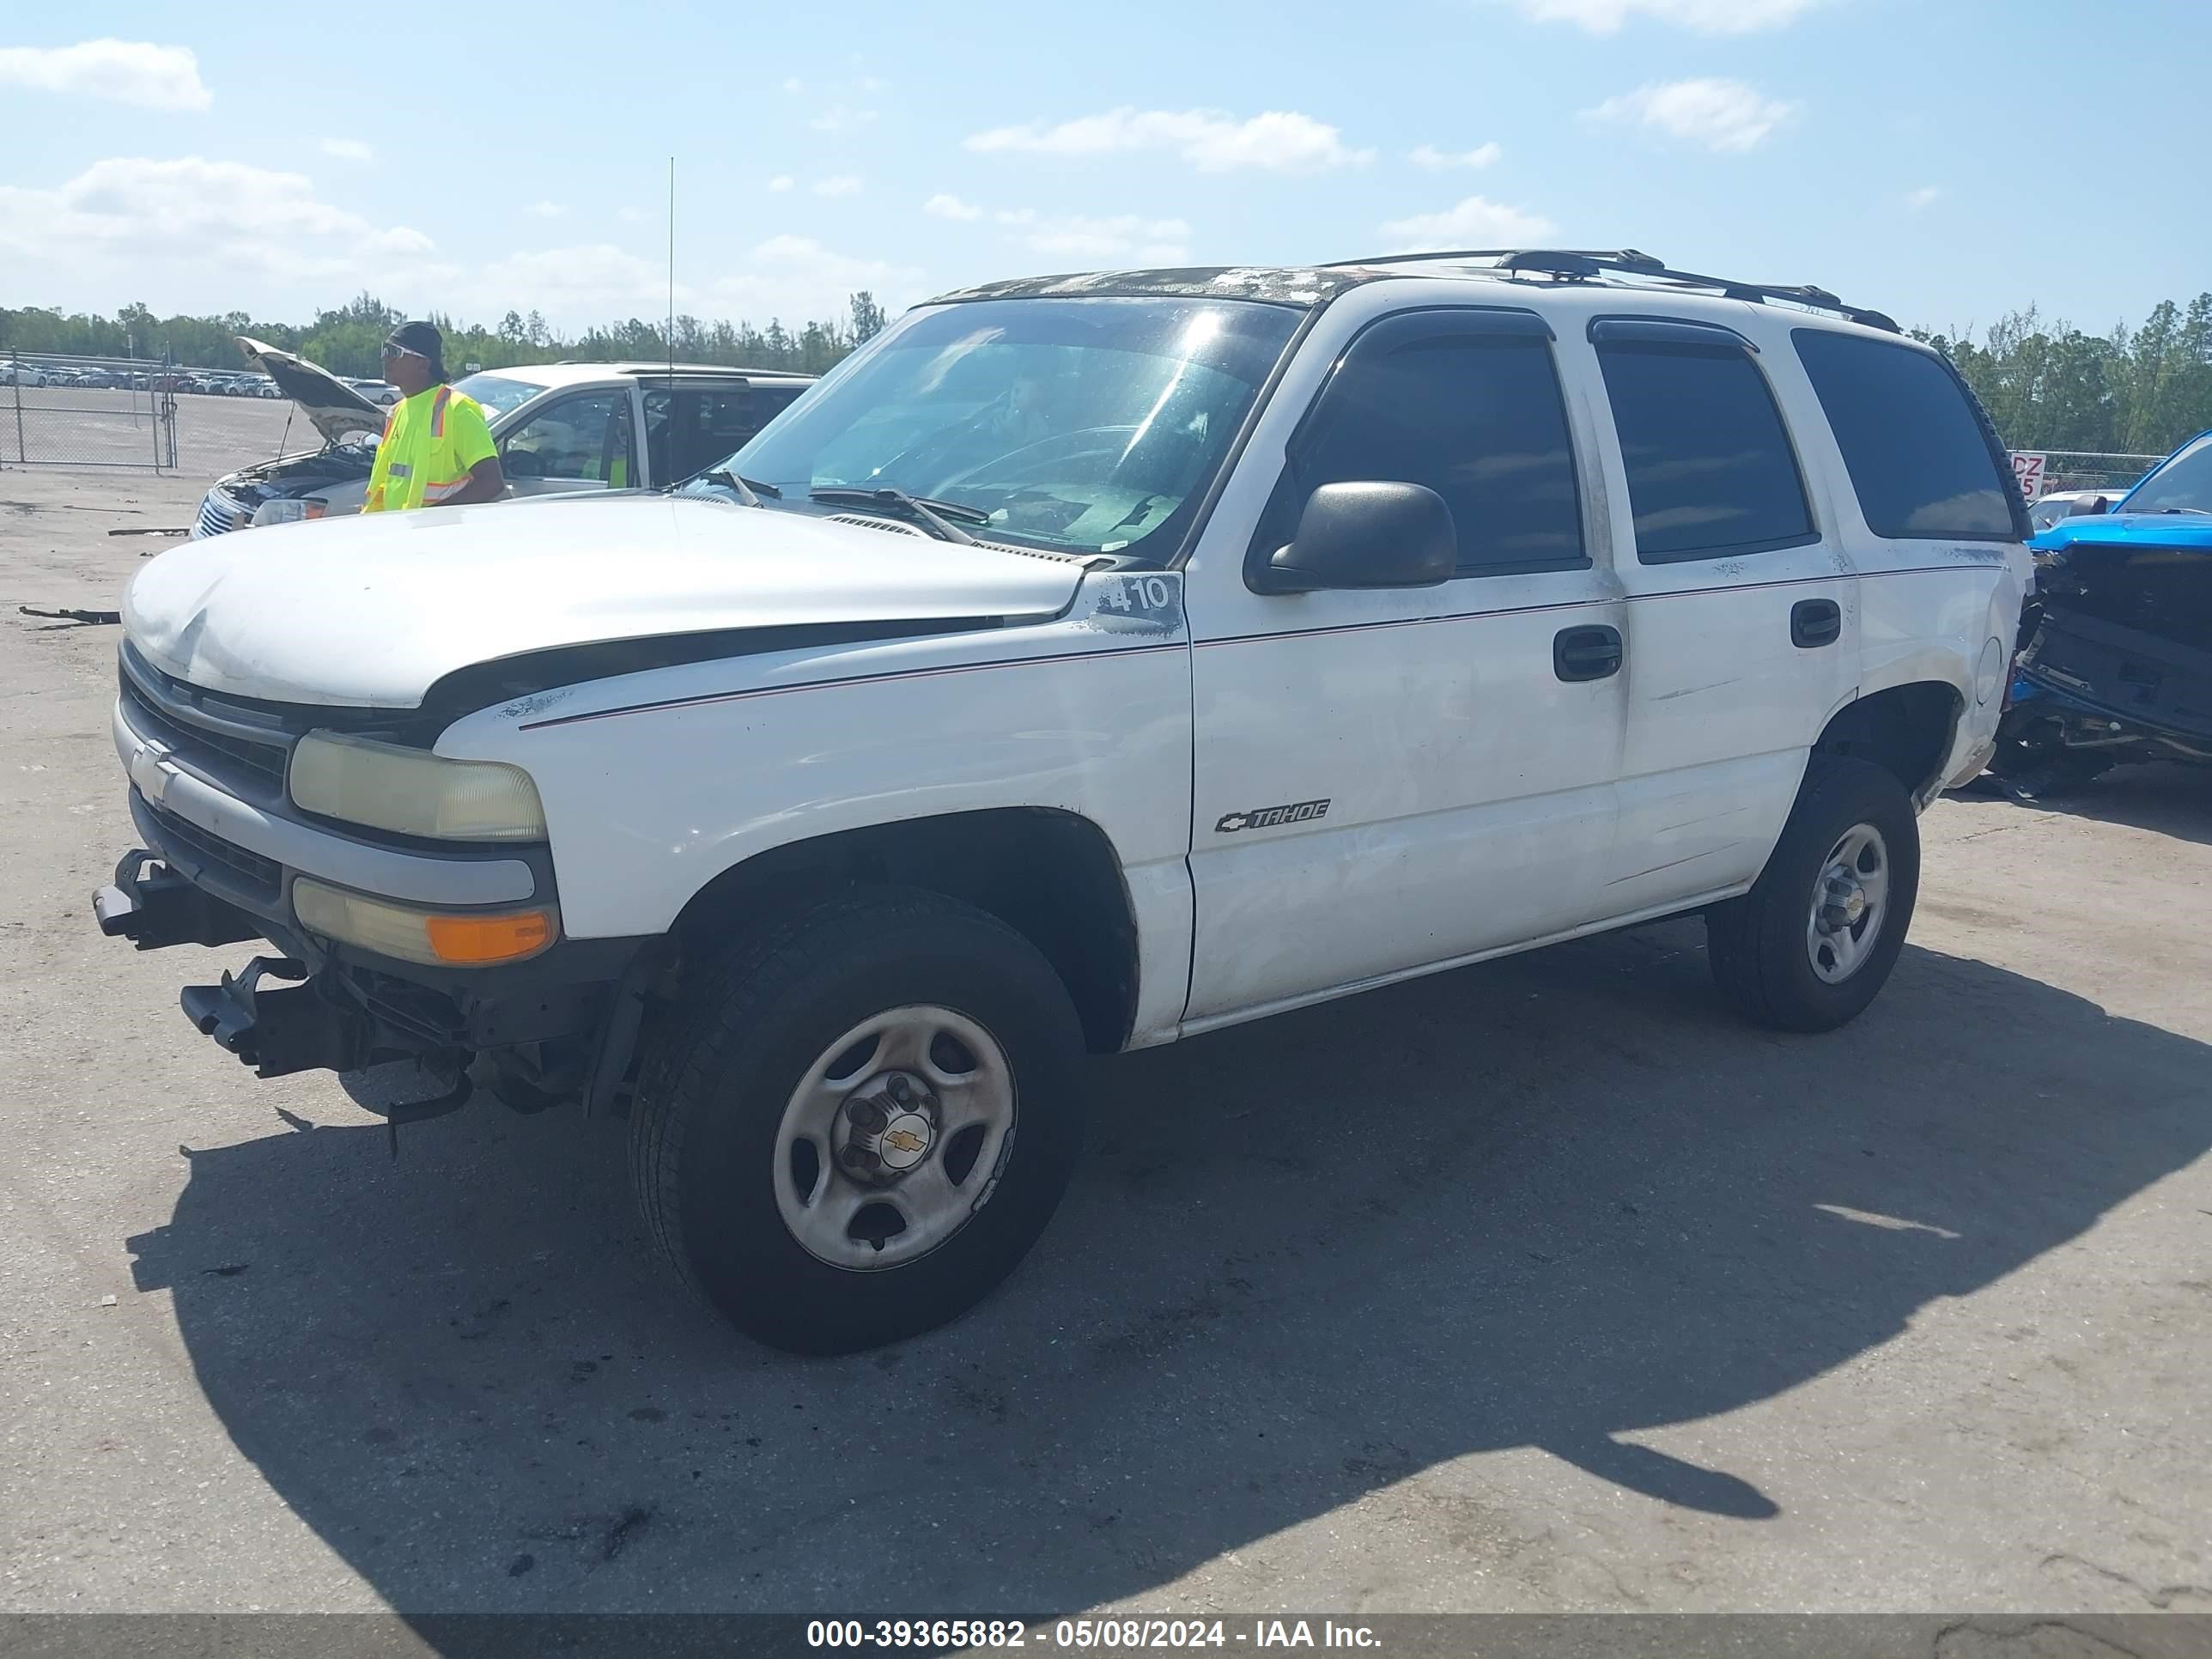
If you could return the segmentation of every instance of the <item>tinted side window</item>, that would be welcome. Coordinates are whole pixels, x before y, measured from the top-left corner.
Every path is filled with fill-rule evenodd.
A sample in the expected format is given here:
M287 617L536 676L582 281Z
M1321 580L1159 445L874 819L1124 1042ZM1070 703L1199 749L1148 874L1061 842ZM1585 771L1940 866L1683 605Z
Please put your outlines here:
M1794 330L1796 346L1834 433L1869 530L1884 538L2016 539L2015 490L1964 390L1950 369L1935 356L1912 348L1819 329Z
M1320 484L1354 480L1416 483L1437 492L1450 508L1457 535L1460 574L1577 566L1586 562L1573 457L1562 394L1548 343L1540 336L1474 334L1411 337L1395 318L1351 349L1295 444L1291 465L1261 532L1269 552L1291 539L1304 501Z
M784 388L760 389L749 386L698 387L687 386L673 392L654 387L644 392L648 451L656 480L664 483L678 482L732 455L790 400Z
M1764 375L1748 354L1739 349L1624 343L1601 345L1599 354L1626 464L1639 562L1648 563L1723 557L1802 544L1816 539L1792 445Z

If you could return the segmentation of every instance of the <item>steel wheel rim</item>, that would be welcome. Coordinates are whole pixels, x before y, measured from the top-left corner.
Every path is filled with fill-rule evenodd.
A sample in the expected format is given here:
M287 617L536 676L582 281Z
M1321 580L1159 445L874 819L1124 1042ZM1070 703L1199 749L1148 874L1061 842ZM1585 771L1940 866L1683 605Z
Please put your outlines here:
M1861 822L1842 833L1825 860L1813 885L1807 933L1808 956L1815 976L1828 984L1840 984L1857 972L1869 958L1880 938L1889 908L1890 862L1885 839L1876 827Z
M1017 1109L1012 1071L1001 1046L979 1023L940 1006L910 1005L884 1011L854 1026L823 1050L789 1097L779 1124L773 1174L778 1211L795 1241L819 1261L851 1271L880 1271L908 1264L942 1245L965 1227L992 1194L1012 1148Z

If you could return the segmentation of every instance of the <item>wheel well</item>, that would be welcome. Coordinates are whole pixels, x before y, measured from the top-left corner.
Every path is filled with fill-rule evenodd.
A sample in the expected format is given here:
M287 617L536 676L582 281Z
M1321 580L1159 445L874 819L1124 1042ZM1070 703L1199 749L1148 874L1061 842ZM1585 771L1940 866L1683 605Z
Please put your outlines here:
M1054 809L1016 807L908 820L842 832L771 849L726 871L689 902L672 931L683 947L708 944L717 934L757 917L765 909L846 885L889 884L919 888L962 900L998 918L1027 938L1049 961L1072 996L1092 1052L1116 1052L1133 1024L1138 985L1136 926L1118 859L1105 834L1088 818Z
M1964 702L1954 688L1937 682L1919 682L1887 689L1862 697L1837 712L1814 745L1814 751L1865 759L1890 771L1916 801L1934 781L1949 749Z

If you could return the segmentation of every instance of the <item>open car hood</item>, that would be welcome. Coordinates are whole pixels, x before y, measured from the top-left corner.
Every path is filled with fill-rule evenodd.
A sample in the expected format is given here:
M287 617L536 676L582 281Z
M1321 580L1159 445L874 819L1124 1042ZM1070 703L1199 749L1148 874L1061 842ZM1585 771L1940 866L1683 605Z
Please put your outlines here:
M382 433L387 412L319 366L289 352L242 335L234 338L249 362L270 377L331 444L341 443L350 435Z

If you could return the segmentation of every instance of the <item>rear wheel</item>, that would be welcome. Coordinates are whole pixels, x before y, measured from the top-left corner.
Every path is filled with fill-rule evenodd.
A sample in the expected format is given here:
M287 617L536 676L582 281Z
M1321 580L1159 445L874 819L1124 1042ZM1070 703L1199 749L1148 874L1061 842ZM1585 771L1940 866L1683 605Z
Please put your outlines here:
M1917 897L1919 857L1917 817L1904 788L1890 772L1865 761L1818 754L1812 757L1796 805L1762 875L1747 896L1713 908L1707 915L1708 952L1718 985L1748 1017L1778 1029L1812 1032L1833 1029L1856 1017L1881 989L1901 950Z
M1074 1072L1081 1042L1079 1018L1054 969L1026 939L983 912L931 894L878 890L834 898L792 915L743 941L688 994L643 1067L631 1120L631 1169L641 1207L656 1241L691 1285L748 1335L798 1352L841 1352L898 1340L951 1319L981 1298L1012 1270L1048 1223L1070 1176L1081 1137Z

